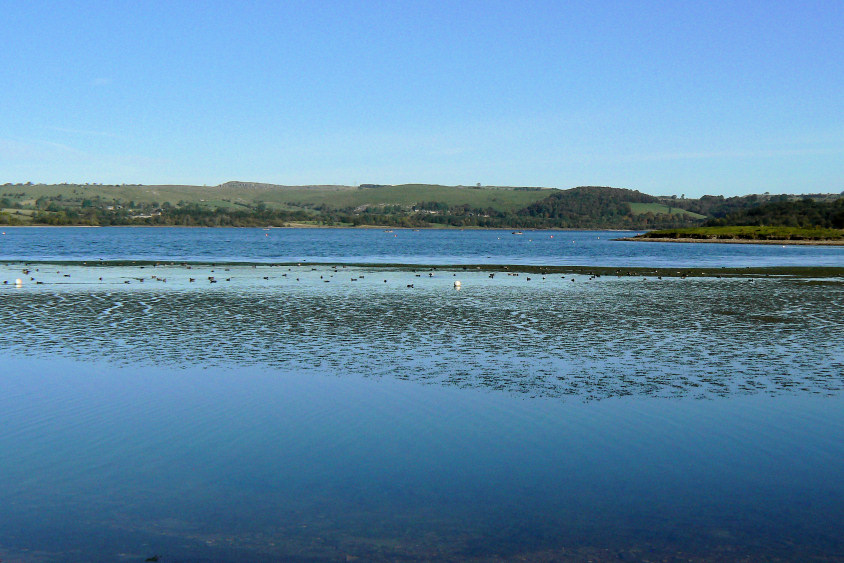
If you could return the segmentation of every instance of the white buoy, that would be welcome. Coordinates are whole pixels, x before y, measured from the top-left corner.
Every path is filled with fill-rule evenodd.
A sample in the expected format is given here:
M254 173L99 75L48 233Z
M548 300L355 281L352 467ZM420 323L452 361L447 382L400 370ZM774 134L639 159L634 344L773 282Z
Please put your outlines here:
M461 282L458 280L453 282L455 283L453 284L455 288L460 288L461 286Z
M22 279L18 278L15 281L15 286L18 287L22 287Z

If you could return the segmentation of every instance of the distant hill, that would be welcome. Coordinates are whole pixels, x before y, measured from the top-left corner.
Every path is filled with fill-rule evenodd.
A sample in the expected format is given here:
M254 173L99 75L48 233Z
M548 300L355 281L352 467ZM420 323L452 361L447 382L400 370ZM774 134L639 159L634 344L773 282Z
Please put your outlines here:
M736 197L710 196L694 199L650 195L634 190L596 186L586 186L563 190L535 187L481 186L449 186L425 184L385 185L368 183L357 186L325 185L287 186L234 180L217 186L64 184L6 184L0 187L0 224L283 226L288 225L434 227L628 229L643 230L700 226L707 220L761 221L775 215L802 217L797 223L823 219L824 224L834 222L837 211L823 212L824 206L841 198L833 194L816 194L809 197L817 209L804 202L798 214L775 207L751 214L750 210L761 205L800 201L803 197L760 195Z
M645 228L659 226L696 224L705 217L678 207L674 207L660 203L660 198L632 190L608 187L586 186L557 192L518 211L520 216L538 217L556 221L561 227L584 228L614 228L622 226L633 228Z

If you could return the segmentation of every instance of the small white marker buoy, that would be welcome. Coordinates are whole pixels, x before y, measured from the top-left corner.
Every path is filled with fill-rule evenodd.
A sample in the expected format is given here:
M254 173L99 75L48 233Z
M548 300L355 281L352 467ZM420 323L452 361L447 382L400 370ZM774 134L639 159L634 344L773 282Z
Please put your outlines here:
M459 280L455 280L453 285L454 285L455 288L457 288L461 287L461 282Z
M22 287L22 279L18 278L15 281L15 286L18 287Z

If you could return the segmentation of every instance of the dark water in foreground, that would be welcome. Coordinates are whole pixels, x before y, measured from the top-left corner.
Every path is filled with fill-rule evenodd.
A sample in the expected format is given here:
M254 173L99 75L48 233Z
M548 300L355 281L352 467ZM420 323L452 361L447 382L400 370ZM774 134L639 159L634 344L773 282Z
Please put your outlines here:
M816 279L788 272L702 277L551 274L472 269L245 265L97 265L0 262L0 561L141 561L158 554L162 561L844 561L844 278L828 272ZM840 248L802 255L803 249L725 246L598 243L601 233L565 233L594 254L554 253L550 237L541 251L481 253L458 231L436 235L414 255L377 250L391 233L366 232L373 245L332 247L339 231L319 231L286 251L240 257L190 241L201 229L163 239L186 247L129 256L126 229L41 229L44 239L20 229L13 245L1 238L3 257L90 259L92 244L110 258L288 261L333 257L335 262L625 264L617 248L637 248L628 265L841 265ZM493 248L500 235L472 232L476 244ZM232 230L242 241L281 231ZM116 233L87 242L63 233Z
M4 561L138 561L157 553L172 561L364 560L540 560L809 559L842 555L842 402L839 396L738 394L720 400L615 398L593 403L524 398L510 394L329 374L318 376L261 369L218 369L129 367L13 359L1 399L3 508L0 549Z

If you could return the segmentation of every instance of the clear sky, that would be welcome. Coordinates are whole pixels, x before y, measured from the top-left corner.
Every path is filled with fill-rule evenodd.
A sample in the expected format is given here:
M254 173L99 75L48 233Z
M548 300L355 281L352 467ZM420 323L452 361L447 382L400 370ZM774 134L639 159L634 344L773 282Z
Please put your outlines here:
M64 182L216 184L230 180L293 184L423 183L546 186L610 185L657 194L714 194L840 192L844 189L844 1L563 1L348 1L150 2L146 1L54 2L0 0L0 182Z

